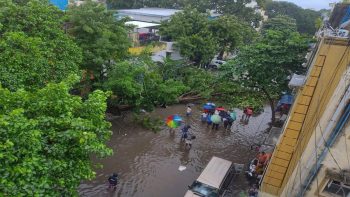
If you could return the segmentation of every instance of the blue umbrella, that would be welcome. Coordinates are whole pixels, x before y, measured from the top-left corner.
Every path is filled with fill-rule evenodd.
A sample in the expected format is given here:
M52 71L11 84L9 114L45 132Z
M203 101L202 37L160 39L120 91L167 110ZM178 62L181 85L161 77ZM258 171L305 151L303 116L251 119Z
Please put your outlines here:
M279 103L282 104L287 104L291 105L293 102L293 96L289 95L283 95L280 100Z
M203 104L203 109L206 110L214 110L215 109L215 105L216 104L210 102L206 103L204 106Z

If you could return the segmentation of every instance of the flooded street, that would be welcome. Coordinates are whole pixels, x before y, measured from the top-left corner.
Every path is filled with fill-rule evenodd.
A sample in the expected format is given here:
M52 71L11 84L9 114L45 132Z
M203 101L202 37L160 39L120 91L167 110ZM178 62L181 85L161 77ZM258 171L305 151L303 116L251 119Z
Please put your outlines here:
M176 129L175 134L170 134L169 129L164 125L158 133L146 130L137 125L132 122L132 118L128 117L123 120L117 119L113 121L113 135L108 145L114 149L114 155L102 160L97 161L103 164L103 168L96 170L96 178L91 181L82 183L79 188L79 192L80 196L124 196L147 197L176 197L183 196L187 190L187 186L191 184L199 175L212 156L217 156L231 161L235 163L248 163L255 156L256 152L250 150L250 145L263 140L263 131L268 127L268 123L271 115L269 106L265 106L264 111L259 116L251 117L248 125L243 125L239 120L242 115L242 111L236 109L237 115L237 119L232 127L231 131L225 131L221 124L219 130L213 130L200 122L201 106L194 106L191 118L185 118L184 113L185 115L186 105L174 105L165 109L161 108L151 113L153 117L159 117L165 120L168 115L179 114L192 126L190 130L196 137L190 150L185 149L184 143L180 141L180 128ZM117 190L114 192L107 191L107 178L114 172L118 172L120 180ZM237 196L240 191L247 189L248 184L244 176L234 179L234 192L233 196ZM177 169L180 165L187 166L186 170L181 172Z

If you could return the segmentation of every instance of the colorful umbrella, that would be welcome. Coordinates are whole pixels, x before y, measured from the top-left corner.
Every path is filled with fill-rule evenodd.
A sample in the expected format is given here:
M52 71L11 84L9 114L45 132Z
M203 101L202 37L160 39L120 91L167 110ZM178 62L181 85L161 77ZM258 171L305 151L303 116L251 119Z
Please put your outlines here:
M215 109L215 104L210 102L206 103L204 106L203 104L203 109L205 112L212 111Z
M216 124L219 124L221 121L221 117L219 115L215 114L211 116L211 121Z
M180 126L182 121L182 118L178 115L172 115L168 117L167 118L166 122L167 126L169 126L171 128L176 128Z
M204 105L210 105L215 107L215 104L211 102L209 102Z
M204 110L214 110L215 108L215 106L211 105L207 105L206 103L203 107Z

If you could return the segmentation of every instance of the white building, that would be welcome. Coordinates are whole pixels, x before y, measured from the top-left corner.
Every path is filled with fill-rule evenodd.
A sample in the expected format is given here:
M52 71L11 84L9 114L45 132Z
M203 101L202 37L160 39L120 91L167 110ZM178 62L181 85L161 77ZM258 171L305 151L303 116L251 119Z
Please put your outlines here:
M117 16L121 18L126 17L130 18L134 21L140 21L154 23L159 23L162 21L169 20L171 16L178 12L182 10L171 9L157 8L141 8L139 9L128 9L118 10Z

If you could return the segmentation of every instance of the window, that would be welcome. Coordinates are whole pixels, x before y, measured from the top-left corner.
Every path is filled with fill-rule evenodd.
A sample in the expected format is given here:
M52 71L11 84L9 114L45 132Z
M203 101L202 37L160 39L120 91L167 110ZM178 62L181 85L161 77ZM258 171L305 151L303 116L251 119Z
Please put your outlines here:
M346 197L350 197L350 185L347 185L341 182L340 182L333 180L329 180L323 191L324 192L326 192L332 195L333 196Z

